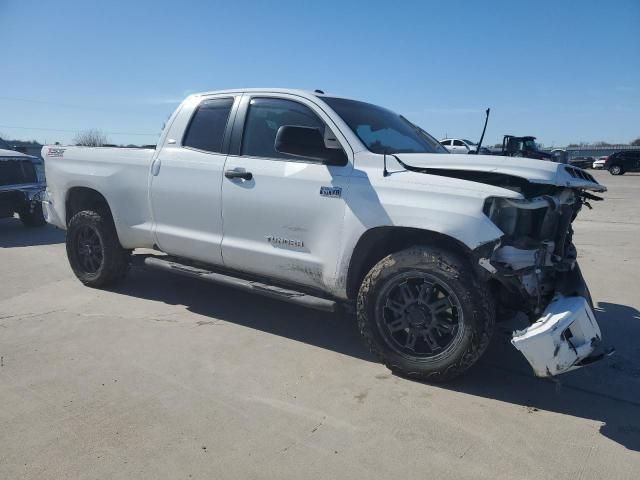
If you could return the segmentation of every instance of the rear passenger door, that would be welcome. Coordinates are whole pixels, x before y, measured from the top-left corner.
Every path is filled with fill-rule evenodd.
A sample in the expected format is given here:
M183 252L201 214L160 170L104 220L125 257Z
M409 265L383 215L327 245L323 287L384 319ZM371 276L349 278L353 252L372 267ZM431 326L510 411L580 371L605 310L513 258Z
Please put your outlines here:
M452 140L445 140L440 142L440 144L444 147L450 152L452 152L451 144Z
M225 96L195 97L183 105L170 126L163 145L151 168L150 202L152 210L156 242L162 251L171 254L214 264L222 264L221 250L222 230L221 184L228 147L234 107L241 96Z
M224 172L233 178L223 178L222 194L224 229L222 251L225 267L289 283L303 285L323 290L335 284L336 267L345 210L344 196L352 166L352 154L347 143L325 112L308 99L288 94L256 94L243 97L234 128L231 150ZM278 152L274 148L276 133L284 125L315 127L324 131L326 146L330 142L346 151L343 165L337 166ZM247 178L233 177L239 173L245 174Z

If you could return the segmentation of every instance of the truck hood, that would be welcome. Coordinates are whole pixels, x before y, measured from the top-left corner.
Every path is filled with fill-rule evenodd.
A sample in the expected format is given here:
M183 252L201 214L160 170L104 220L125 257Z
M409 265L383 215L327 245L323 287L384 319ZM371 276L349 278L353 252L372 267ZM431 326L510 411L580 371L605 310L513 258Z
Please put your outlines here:
M13 150L1 149L0 150L0 159L14 160L17 159L33 159L37 157L35 157L18 152Z
M519 157L512 157L488 155L446 154L423 154L406 153L396 155L403 163L424 173L461 178L466 180L484 183L486 174L500 175L518 178L534 184L543 184L582 189L600 192L607 191L606 187L598 183L593 176L582 169L567 165L544 160L538 160Z

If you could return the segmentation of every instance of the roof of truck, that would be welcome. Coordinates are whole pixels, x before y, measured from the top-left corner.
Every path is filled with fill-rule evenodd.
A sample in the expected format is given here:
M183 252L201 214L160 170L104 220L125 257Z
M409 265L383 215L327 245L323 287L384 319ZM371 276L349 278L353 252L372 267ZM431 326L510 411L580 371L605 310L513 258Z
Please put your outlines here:
M193 94L190 96L197 96L232 93L249 93L253 92L270 93L286 93L298 95L305 97L315 96L316 97L329 96L323 92L300 89L282 88L257 88L253 87L251 88L241 88L218 90L199 92Z

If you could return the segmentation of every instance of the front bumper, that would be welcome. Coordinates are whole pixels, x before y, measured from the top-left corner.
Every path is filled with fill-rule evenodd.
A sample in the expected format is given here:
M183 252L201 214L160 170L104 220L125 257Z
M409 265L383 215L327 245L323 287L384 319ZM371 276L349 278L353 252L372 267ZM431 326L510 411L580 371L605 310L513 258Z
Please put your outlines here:
M552 301L548 306L541 317L527 329L515 332L511 341L514 346L524 355L538 377L549 377L570 371L602 358L604 354L601 344L601 333L594 314L585 298L581 296L560 296Z

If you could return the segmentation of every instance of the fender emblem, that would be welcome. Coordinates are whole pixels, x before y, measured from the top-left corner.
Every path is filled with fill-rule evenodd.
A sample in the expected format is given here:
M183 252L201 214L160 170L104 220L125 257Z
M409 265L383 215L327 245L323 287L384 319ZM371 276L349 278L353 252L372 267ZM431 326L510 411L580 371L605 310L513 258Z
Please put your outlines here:
M335 187L321 186L320 189L320 195L323 196L333 198L341 198L342 191L342 187Z

